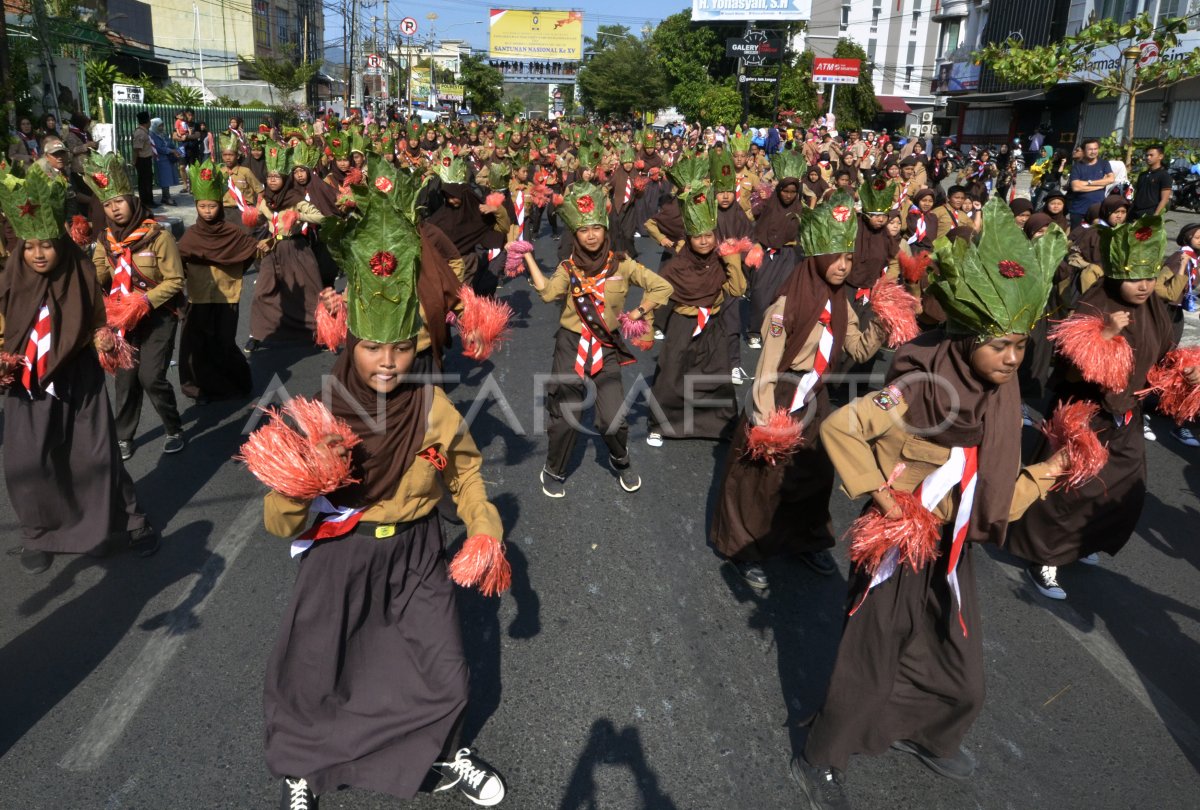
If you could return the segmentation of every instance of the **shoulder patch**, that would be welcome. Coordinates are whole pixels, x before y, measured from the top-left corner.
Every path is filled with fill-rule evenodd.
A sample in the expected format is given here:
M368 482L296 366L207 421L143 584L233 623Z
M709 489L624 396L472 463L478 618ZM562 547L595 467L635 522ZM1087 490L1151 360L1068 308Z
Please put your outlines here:
M771 337L780 337L783 333L783 329L784 319L782 314L773 314L771 317L769 331Z
M872 399L873 403L882 410L887 411L891 410L899 404L903 402L903 396L899 389L895 386L887 386L876 394Z

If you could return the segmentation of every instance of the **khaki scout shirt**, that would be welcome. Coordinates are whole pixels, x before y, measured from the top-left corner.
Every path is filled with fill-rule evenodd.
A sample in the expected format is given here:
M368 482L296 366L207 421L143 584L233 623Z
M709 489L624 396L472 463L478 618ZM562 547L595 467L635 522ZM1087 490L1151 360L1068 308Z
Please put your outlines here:
M161 307L183 291L185 282L183 266L175 238L156 224L140 243L131 248L135 273L131 274L133 289L143 291L153 308ZM108 253L105 235L101 234L93 251L93 260L100 284L107 289L111 285L113 265Z
M236 186L241 192L248 206L255 206L259 195L263 190L263 186L253 174L250 169L244 166L236 166L232 169L221 168L222 175L226 178L226 184L231 176ZM237 200L230 191L226 191L223 200L223 206L230 207L237 207Z
M625 301L631 285L643 288L643 304L652 303L658 306L666 306L673 291L672 286L658 275L632 259L626 259L617 267L616 272L606 278L604 289L604 321L610 332L619 328L618 316L625 310ZM540 293L543 301L549 302L568 297L570 287L570 276L565 262L559 265ZM560 318L560 326L576 333L582 333L582 325L574 305L568 300ZM646 314L647 323L652 325L651 314Z

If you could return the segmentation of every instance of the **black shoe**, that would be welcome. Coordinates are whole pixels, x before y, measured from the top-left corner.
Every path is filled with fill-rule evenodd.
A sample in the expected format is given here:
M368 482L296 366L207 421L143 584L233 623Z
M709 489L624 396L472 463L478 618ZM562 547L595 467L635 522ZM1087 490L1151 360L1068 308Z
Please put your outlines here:
M142 557L149 557L156 553L160 546L160 535L153 526L147 524L141 528L129 531L129 547Z
M565 479L554 475L544 469L540 474L540 478L543 492L546 496L557 499L565 497Z
M175 434L171 435L167 435L163 445L162 452L165 454L174 454L182 451L186 445L186 440L182 434Z
M792 779L797 783L811 810L850 810L850 804L844 789L844 780L839 773L828 767L819 768L810 764L801 756L792 760L789 769Z
M470 801L477 805L492 806L499 804L504 798L506 790L503 780L495 770L473 754L469 748L463 748L457 752L453 761L432 763L431 769L440 776L441 780L432 792L437 793L456 788Z
M619 460L610 455L610 464L615 472L617 473L620 485L623 490L630 493L638 491L642 484L640 476L633 471L631 467L630 458L628 452L623 460Z
M22 549L20 556L20 561L22 569L25 573L32 575L43 573L51 566L52 556L48 552L29 549Z
M319 800L309 787L305 779L284 778L281 797L279 806L280 810L319 810Z
M892 749L914 755L932 770L940 775L951 779L960 781L968 779L974 772L976 763L972 755L961 747L956 755L950 758L937 757L925 748L914 742L907 740L900 740L891 744Z
M803 552L798 555L799 560L816 572L824 576L831 576L837 573L838 570L836 562L828 550L820 550L811 552Z
M247 340L244 346L243 351L246 355L250 355L260 347L261 343L258 339L252 337Z
M769 586L769 582L764 570L760 564L752 562L734 562L735 567L742 579L753 588L757 590L766 590Z
M130 459L134 453L133 443L130 441L118 441L118 446L122 462Z

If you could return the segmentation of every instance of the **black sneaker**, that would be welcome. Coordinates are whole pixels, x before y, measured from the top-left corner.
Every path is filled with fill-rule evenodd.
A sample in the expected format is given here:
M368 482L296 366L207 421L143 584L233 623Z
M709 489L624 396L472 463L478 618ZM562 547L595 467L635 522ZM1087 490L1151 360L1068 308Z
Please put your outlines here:
M820 550L811 552L803 552L798 555L800 561L819 574L826 576L831 576L837 573L838 570L836 562L828 550Z
M911 754L915 756L930 769L942 776L959 781L968 779L974 772L976 765L974 758L970 753L961 747L954 757L946 758L938 757L917 743L907 740L892 742L891 749Z
M630 493L638 491L642 484L640 476L633 471L631 465L628 453L623 460L618 460L610 455L610 464L617 474L621 488L625 491Z
M769 586L769 582L764 570L760 564L752 562L734 562L735 567L742 579L753 588L757 590L766 590Z
M250 337L244 345L243 350L244 354L249 355L256 351L260 347L261 343L257 338Z
M147 524L141 528L129 531L129 547L142 557L148 557L154 555L160 548L160 535L153 526Z
M118 446L122 462L130 459L134 453L133 443L130 441L118 441Z
M39 574L45 572L50 567L52 560L52 556L48 552L30 549L23 549L20 554L20 561L22 569L26 574L33 575Z
M505 785L499 774L487 764L473 754L468 747L458 750L453 761L432 763L431 769L442 778L432 792L437 793L456 788L469 800L475 804L483 806L493 806L499 804L505 797Z
M565 497L565 479L556 476L544 469L540 474L540 478L543 492L546 496L557 499Z
M850 804L844 789L844 780L839 773L828 767L819 768L810 764L801 756L792 760L789 768L792 779L797 783L811 810L850 810Z
M182 451L186 445L186 440L182 434L174 434L167 436L164 442L162 450L163 454L174 454Z
M1056 600L1064 600L1068 597L1066 593L1056 580L1057 566L1046 566L1036 563L1032 563L1027 566L1026 570L1036 590L1045 597Z
M302 778L297 779L285 778L283 782L281 798L279 806L280 810L319 810L319 800L309 787L306 780Z

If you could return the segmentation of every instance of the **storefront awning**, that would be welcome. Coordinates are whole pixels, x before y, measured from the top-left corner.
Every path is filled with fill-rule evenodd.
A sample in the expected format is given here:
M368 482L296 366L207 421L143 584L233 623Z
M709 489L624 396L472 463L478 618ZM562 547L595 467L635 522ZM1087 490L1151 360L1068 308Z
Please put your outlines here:
M911 108L904 98L896 96L877 96L877 100L882 108L882 113L887 114L907 114L911 112Z

